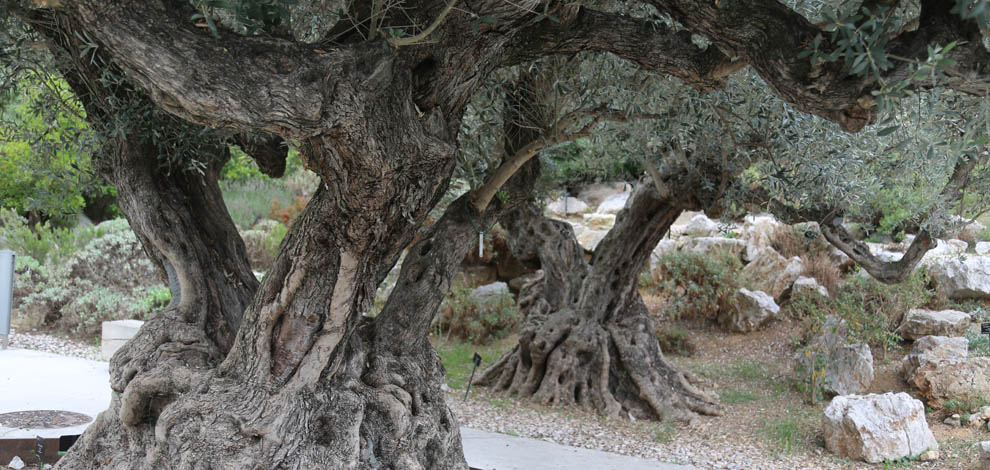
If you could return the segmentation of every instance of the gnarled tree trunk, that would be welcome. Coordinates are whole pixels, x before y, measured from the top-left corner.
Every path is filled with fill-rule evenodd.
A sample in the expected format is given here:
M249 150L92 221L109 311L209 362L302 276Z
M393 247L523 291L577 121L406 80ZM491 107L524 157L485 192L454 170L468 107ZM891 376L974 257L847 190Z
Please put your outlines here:
M688 202L661 197L654 185L641 184L635 190L613 228L598 246L589 263L568 224L543 217L532 206L505 218L514 253L519 258L539 258L544 276L524 286L520 294L520 304L525 316L518 343L482 374L476 382L551 406L577 406L606 416L657 419L689 419L697 413L714 414L718 412L716 397L697 388L686 374L679 371L664 358L655 336L652 321L637 289L638 277L652 250L683 210L688 207Z

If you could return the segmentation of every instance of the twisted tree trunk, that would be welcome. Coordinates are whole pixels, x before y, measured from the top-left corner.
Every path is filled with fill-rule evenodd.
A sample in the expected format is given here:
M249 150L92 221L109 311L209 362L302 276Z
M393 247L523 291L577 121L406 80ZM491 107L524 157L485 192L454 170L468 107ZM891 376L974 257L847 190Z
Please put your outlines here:
M718 414L716 397L695 387L689 375L679 371L664 358L654 334L653 323L637 289L638 276L653 249L688 203L662 197L652 185L642 183L635 190L613 228L599 245L588 263L568 224L546 218L530 207L504 219L517 258L539 257L543 278L524 286L520 294L520 305L525 317L518 344L482 374L475 383L511 393L549 406L575 406L608 416L656 419L689 419L697 413Z

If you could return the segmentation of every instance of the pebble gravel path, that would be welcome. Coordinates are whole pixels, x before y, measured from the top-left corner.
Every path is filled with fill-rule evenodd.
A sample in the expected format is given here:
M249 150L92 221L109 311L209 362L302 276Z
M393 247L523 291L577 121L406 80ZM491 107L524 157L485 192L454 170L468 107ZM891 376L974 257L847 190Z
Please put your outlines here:
M32 330L17 330L12 328L9 340L9 348L15 348L33 350L93 360L101 360L99 347Z

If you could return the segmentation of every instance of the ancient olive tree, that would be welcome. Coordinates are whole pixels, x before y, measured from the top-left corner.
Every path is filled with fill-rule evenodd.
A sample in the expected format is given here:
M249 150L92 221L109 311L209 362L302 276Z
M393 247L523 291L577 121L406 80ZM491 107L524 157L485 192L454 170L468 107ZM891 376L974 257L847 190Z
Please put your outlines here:
M815 39L823 30L787 5L759 0L652 0L642 3L673 22L632 17L564 2L427 1L303 2L287 8L277 1L240 1L219 9L200 2L97 0L4 0L5 9L29 22L34 15L65 15L80 51L103 54L161 110L198 125L235 132L267 132L297 145L305 164L321 178L318 190L285 239L269 272L254 293L238 260L238 242L225 226L208 236L182 225L148 223L142 242L171 269L181 292L178 315L157 319L113 363L114 402L59 465L64 468L465 468L457 427L438 387L444 370L426 339L430 319L449 281L448 258L474 237L427 237L411 249L392 297L378 318L364 318L374 291L446 188L456 160L457 136L466 106L483 79L499 69L543 57L587 50L612 52L646 70L672 75L699 89L717 89L729 74L751 65L778 95L795 107L858 130L875 118L873 91L910 78L929 57L928 45L958 41L939 72L945 86L982 95L990 84L979 23L949 10L959 2L922 1L916 29L891 30L882 47L905 59L866 75L856 70L857 51L839 48L840 38ZM154 178L120 178L138 196L150 188L179 189L148 210L141 195L122 207L132 221L142 221L142 212L183 206L176 220L199 212L195 202L209 184ZM467 218L490 220L499 203L472 196L472 203L449 219L461 228ZM235 304L200 280L207 268L218 279L245 279ZM674 416L692 409L683 388L659 405ZM111 172L130 173L148 161L122 159L110 161ZM216 300L232 314L216 314L208 305ZM188 249L207 246L207 257L189 256ZM227 223L207 213L196 224ZM660 385L671 376L648 377Z

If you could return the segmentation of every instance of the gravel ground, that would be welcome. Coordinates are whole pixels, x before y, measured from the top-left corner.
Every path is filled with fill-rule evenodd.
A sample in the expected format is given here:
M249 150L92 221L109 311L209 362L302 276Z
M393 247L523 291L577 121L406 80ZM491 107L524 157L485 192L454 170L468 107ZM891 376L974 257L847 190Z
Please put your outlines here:
M539 439L565 445L592 449L672 463L693 465L701 469L768 469L790 470L845 469L851 467L825 455L777 455L752 436L728 436L719 434L718 418L701 418L692 424L674 428L644 421L634 422L602 419L592 415L548 409L539 409L503 398L487 398L483 395L475 396L463 402L461 393L453 391L448 395L448 403L457 415L461 425L483 430Z
M101 360L99 348L95 346L40 332L31 330L19 331L12 328L11 331L9 347L47 352L57 354L94 360Z

